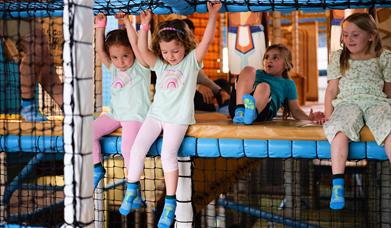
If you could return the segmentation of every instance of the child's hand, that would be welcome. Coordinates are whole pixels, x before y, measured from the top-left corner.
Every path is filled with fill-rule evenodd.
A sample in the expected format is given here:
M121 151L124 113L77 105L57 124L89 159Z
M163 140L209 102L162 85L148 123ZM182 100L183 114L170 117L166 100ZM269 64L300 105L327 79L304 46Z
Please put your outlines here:
M152 14L150 10L145 10L147 11L142 11L140 14L140 18L141 24L145 25L149 25L152 18Z
M98 28L105 28L106 26L106 24L107 20L105 15L101 13L99 13L95 18L95 27Z
M130 25L131 25L131 21L128 15L122 12L118 13L115 16L116 19L123 22L125 26Z
M325 119L325 116L323 112L313 112L312 108L310 111L309 117L309 121L310 120L318 124L323 124Z
M209 14L214 15L216 15L220 9L222 5L220 1L208 1L207 6Z

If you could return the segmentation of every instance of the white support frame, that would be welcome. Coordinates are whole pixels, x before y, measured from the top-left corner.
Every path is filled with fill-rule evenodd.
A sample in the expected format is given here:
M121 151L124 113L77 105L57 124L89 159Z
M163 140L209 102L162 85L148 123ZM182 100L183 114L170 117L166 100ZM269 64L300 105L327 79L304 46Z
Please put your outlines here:
M92 44L93 40L93 1L77 0L64 0L63 26L64 40L63 62L64 72L64 148L65 152L64 159L64 217L65 223L63 227L94 227L93 195L93 190L92 141L91 137L92 133L93 107L93 48Z

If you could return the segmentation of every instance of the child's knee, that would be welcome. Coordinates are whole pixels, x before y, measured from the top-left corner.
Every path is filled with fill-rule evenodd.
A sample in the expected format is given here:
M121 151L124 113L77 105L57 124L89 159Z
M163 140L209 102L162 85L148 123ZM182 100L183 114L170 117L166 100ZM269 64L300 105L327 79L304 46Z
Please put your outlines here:
M162 163L162 167L164 172L166 173L171 172L178 170L178 164L177 157L175 156L166 156L162 155L161 159Z

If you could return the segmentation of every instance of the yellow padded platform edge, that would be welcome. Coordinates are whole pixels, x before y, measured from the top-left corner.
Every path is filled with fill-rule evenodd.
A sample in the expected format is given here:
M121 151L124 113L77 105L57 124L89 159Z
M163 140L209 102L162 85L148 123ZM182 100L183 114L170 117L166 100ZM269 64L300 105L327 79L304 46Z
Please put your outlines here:
M225 115L217 113L197 113L196 116L197 123L190 126L187 132L187 136L199 138L224 138L247 139L272 140L326 140L323 130L321 125L314 124L309 121L281 120L277 119L272 121L257 123L250 126L233 124L231 120ZM0 120L0 135L12 134L17 135L39 135L62 136L62 122L61 118L51 118L51 120L44 122L32 123L23 121L18 119ZM372 134L366 126L361 130L361 141L374 141ZM112 133L113 136L121 136L121 129Z

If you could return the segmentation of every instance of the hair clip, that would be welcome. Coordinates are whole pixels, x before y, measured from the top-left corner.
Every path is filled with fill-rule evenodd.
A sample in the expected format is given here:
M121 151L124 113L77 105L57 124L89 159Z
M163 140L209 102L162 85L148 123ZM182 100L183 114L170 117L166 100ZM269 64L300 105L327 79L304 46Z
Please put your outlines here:
M173 31L178 32L184 34L185 34L185 32L179 29L177 29L173 27L165 27L161 29L160 28L159 33L163 31Z

